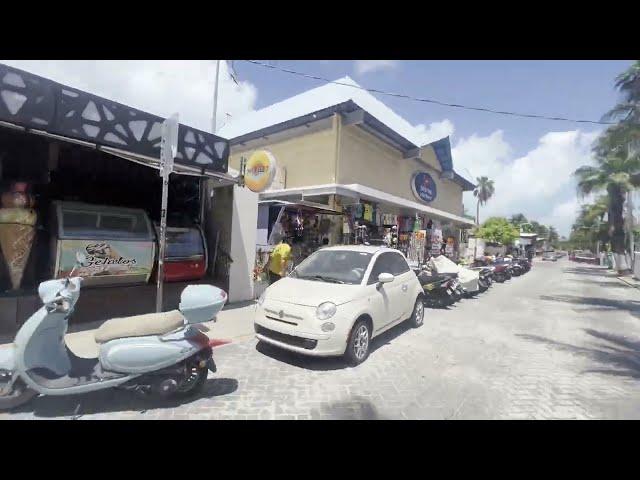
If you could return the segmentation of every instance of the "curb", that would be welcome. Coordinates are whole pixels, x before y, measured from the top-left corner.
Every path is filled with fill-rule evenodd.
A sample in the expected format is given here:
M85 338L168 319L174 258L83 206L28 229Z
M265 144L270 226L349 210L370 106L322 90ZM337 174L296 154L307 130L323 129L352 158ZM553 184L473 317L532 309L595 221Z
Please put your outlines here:
M629 286L636 289L640 289L640 285L637 285L628 281L622 277L620 277L616 276L616 278L624 283Z

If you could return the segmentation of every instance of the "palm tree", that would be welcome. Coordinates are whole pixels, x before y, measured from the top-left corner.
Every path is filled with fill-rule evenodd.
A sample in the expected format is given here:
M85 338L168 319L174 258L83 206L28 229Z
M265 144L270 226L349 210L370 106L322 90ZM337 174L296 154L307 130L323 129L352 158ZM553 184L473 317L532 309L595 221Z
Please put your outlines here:
M616 89L622 94L622 101L618 104L603 117L607 120L618 120L625 125L635 124L637 129L640 122L640 61L637 61L624 72L617 76L615 84Z
M614 254L624 257L625 249L625 238L623 209L626 193L640 186L640 154L629 155L627 150L618 148L610 151L606 156L601 156L596 149L596 166L584 166L577 169L574 173L578 181L578 188L579 194L586 195L598 191L606 191L608 196L608 209L609 235L611 239L611 246ZM621 257L617 257L617 265L622 266ZM619 268L620 271L627 268Z
M639 149L640 145L640 61L636 61L631 67L616 77L615 87L621 94L622 100L602 118L606 120L618 120L618 123L608 128L599 138L594 148L594 152L600 156L607 156L610 152L620 149L625 149L630 154Z
M472 194L478 199L476 221L477 225L480 225L479 218L479 211L480 205L484 205L491 198L495 192L494 185L494 181L485 176L477 177L477 185Z
M599 251L600 243L608 241L608 231L604 223L604 216L609 212L609 201L607 196L604 195L597 198L593 204L582 205L580 212L572 228L572 236L576 234L582 236L590 246L594 246L597 254Z

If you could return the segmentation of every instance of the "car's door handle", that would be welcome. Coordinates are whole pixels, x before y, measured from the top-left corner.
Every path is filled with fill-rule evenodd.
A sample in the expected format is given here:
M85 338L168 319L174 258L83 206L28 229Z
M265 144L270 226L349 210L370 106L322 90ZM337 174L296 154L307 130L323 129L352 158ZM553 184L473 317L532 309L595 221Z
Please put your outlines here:
M402 291L405 292L408 290L408 287L405 283L402 287Z

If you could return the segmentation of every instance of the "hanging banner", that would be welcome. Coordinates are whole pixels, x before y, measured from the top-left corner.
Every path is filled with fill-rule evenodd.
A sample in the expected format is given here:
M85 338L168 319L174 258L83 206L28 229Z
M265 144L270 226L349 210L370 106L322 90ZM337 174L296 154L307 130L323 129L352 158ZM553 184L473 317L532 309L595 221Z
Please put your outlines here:
M275 157L269 152L265 150L260 150L253 153L248 160L245 167L244 182L245 186L254 192L258 193L267 190L273 182L276 174L277 164Z

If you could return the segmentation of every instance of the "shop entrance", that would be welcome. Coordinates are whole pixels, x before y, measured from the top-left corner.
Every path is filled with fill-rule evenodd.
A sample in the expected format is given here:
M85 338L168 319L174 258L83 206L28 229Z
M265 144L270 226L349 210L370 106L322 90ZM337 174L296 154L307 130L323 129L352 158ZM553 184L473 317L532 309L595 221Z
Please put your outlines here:
M103 321L110 318L154 312L157 268L157 235L155 227L160 221L161 180L155 168L87 146L10 128L0 127L0 193L5 193L2 202L23 208L1 208L0 226L3 246L0 250L0 334L13 334L26 319L42 305L37 293L37 286L57 273L66 271L66 265L61 265L62 242L59 237L59 205L66 205L68 211L81 204L81 222L70 221L68 226L83 227L96 225L91 216L100 218L102 227L120 229L119 218L127 218L117 210L136 209L130 216L138 225L131 233L140 234L139 224L146 223L147 239L144 248L139 245L132 250L146 255L147 273L131 275L122 281L114 282L102 277L86 283L71 322ZM187 284L202 282L215 285L228 291L229 285L227 253L223 247L216 250L216 239L223 240L216 232L231 222L231 209L222 205L224 198L214 194L221 182L198 176L173 173L169 179L167 257L165 267L164 310L177 308L181 291ZM6 255L16 257L14 238L19 231L27 231L27 248L18 244L17 249L27 250L19 278L15 274L15 262L10 266ZM97 255L114 253L127 259L130 252L113 242L105 249L96 248ZM15 226L15 213L26 213L35 221L25 228Z
M53 201L76 202L99 206L122 207L144 210L154 225L160 218L161 179L155 169L103 152L79 145L54 140L38 135L2 128L0 132L0 192L6 192L17 183L24 184L35 204L33 208L37 215L35 236L19 291L33 291L41 281L51 278L52 264L50 242L54 229L51 207ZM168 225L172 227L193 227L200 223L200 213L201 181L199 177L173 174L169 183ZM7 262L3 261L0 266L0 292L6 292L10 287Z

